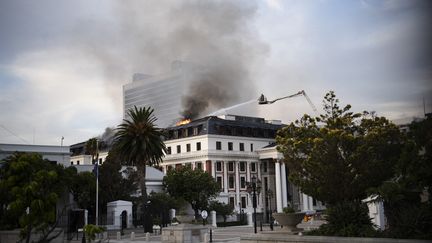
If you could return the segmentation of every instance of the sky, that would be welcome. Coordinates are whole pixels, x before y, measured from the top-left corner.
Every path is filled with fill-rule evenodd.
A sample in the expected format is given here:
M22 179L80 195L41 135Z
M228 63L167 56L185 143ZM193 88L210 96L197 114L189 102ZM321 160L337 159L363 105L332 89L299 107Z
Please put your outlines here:
M131 81L134 72L161 74L167 73L172 60L203 60L219 58L237 62L244 72L245 92L238 94L238 103L257 98L262 92L270 99L290 95L304 89L319 111L325 93L333 89L342 104L351 104L354 112L373 111L394 121L415 117L422 117L425 103L426 112L432 112L432 41L430 27L432 16L432 1L410 0L316 0L204 1L192 0L176 1L64 0L14 1L0 0L0 143L61 145L71 145L101 134L108 127L114 127L122 122L122 85ZM280 101L268 106L255 107L253 115L290 122L301 117L305 113L314 114L306 99L298 97ZM213 48L223 51L221 55L200 50Z

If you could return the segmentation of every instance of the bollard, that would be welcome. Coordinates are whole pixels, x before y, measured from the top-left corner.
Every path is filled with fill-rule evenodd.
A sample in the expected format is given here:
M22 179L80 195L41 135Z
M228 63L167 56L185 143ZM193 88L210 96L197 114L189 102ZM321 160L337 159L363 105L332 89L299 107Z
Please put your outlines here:
M260 221L260 231L263 231L262 225L262 221Z
M117 240L121 240L121 233L119 232L117 232Z
M130 239L133 240L135 239L135 234L136 233L132 232L131 233Z
M146 242L149 242L149 239L150 235L148 231L145 236Z
M209 242L208 237L208 233L204 233L204 237L203 235L204 239L203 238L204 242L204 243L208 243Z

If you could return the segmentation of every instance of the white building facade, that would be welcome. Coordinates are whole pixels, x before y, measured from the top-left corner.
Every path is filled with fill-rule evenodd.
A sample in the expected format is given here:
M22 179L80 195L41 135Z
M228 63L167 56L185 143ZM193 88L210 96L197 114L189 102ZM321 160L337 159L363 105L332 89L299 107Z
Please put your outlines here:
M220 185L221 191L216 200L232 205L236 212L253 213L252 197L247 190L247 183L252 181L253 176L261 182L261 190L257 198L257 212L267 217L270 211L280 211L291 202L300 210L320 209L318 203L314 209L313 204L304 208L302 195L287 179L287 169L281 161L282 155L277 152L274 144L276 132L282 125L277 121L266 121L262 118L226 115L217 117L211 116L196 120L184 125L168 128L168 138L165 142L168 151L163 161L162 166L165 173L180 166L189 166L202 169L211 174Z
M34 153L38 153L42 155L43 159L46 159L50 161L56 162L58 164L65 166L65 167L69 165L70 157L70 150L69 146L63 146L41 145L15 144L0 144L0 160L10 156L14 153L17 152Z

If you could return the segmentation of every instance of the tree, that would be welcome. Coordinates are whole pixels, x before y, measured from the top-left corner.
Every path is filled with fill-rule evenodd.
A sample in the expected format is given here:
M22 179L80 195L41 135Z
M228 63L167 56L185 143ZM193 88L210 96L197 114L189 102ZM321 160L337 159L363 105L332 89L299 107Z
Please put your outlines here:
M340 108L334 92L331 91L324 96L324 114L314 118L307 115L278 131L277 137L278 149L284 156L284 160L289 170L289 179L305 193L327 204L329 214L328 223L324 228L326 234L350 236L369 234L372 230L371 223L368 219L367 208L362 202L368 195L368 189L380 186L385 181L391 178L393 174L393 166L398 161L402 146L403 140L398 128L384 117L378 117L373 113L364 112L363 114L350 112L351 105Z
M106 203L117 200L125 200L130 201L133 199L132 197L136 192L138 188L138 178L137 174L135 170L131 168L122 169L121 161L115 148L110 150L110 151L104 163L100 166L99 171L99 200L102 206L102 213L106 213Z
M149 196L150 206L150 210L154 218L159 218L162 225L167 225L169 222L169 209L174 209L178 210L183 204L185 202L178 200L177 200L165 192L162 192L158 193L152 192Z
M183 198L187 202L191 204L191 206L195 213L195 218L199 218L198 210L202 210L207 208L209 199L214 198L220 192L220 188L218 183L214 179L211 175L199 169L194 170L189 166L184 166L178 169L168 171L167 175L164 177L163 181L167 191L170 195L176 198Z
M165 144L162 139L163 135L162 130L156 127L155 123L157 119L153 114L154 110L150 107L145 108L142 107L138 108L135 106L127 112L131 120L124 119L124 122L117 127L117 131L115 135L115 146L117 147L120 158L128 165L136 166L139 175L141 194L146 198L145 174L147 165L151 166L160 164L166 150Z
M96 178L94 174L90 172L80 172L73 175L72 181L70 185L71 194L73 195L74 200L77 204L78 208L87 209L90 215L95 216L95 207L96 199L95 201L96 193Z
M208 209L211 211L216 211L217 214L222 216L224 220L225 223L228 215L229 216L233 214L233 210L234 210L233 206L217 201L210 201Z
M87 152L91 155L93 164L98 163L99 151L97 150L99 150L98 146L98 142L97 138L91 138L86 142L86 146L85 147Z
M432 239L432 199L431 194L432 186L432 118L428 116L425 120L412 122L409 127L408 138L404 145L404 149L400 159L395 166L395 174L391 180L387 181L380 187L376 191L380 198L384 203L385 212L388 228L384 231L385 235L395 238L409 238Z
M118 126L115 136L115 142L114 146L118 149L119 156L125 164L129 165L136 166L139 178L139 184L143 200L142 202L143 206L147 201L147 192L145 183L146 169L147 164L148 166L158 165L162 161L166 148L162 138L163 134L162 130L156 127L155 123L157 119L153 114L154 110L150 107L144 108L137 108L136 106L128 111L128 116L130 119L124 119L123 123Z
M0 169L0 192L6 192L7 197L1 197L0 199L4 217L0 219L0 227L12 228L21 227L21 239L29 243L31 234L40 233L40 237L37 242L49 242L60 234L52 234L56 226L61 215L65 211L56 212L56 204L61 195L68 191L67 187L71 171L42 158L41 155L34 153L29 154L23 153L16 153L4 160Z

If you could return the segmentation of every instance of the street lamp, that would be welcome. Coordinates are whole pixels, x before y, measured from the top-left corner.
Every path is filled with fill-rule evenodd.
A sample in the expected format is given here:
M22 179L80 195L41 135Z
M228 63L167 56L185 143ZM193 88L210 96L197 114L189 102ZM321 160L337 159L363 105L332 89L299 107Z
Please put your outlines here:
M256 217L257 199L257 192L259 195L259 193L261 189L261 182L254 176L251 178L252 182L250 183L248 183L247 190L249 194L252 194L252 202L254 210L254 216L253 214L254 222L254 232L256 235L257 231L257 221Z
M271 221L272 216L271 201L272 197L273 199L273 191L270 189L269 188L266 192L266 196L268 200L269 212L270 212L269 215L269 220Z

